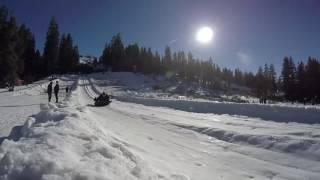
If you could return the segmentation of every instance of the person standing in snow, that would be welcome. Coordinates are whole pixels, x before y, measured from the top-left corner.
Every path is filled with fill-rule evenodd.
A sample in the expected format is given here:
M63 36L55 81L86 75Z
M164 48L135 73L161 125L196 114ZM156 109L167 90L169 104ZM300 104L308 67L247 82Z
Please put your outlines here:
M66 97L70 95L69 94L71 91L71 87L67 86L66 87Z
M58 98L59 88L59 84L57 80L56 83L56 84L54 88L54 92L56 100L56 103L58 103Z
M48 102L52 101L51 100L52 92L52 83L51 81L47 87L48 98Z

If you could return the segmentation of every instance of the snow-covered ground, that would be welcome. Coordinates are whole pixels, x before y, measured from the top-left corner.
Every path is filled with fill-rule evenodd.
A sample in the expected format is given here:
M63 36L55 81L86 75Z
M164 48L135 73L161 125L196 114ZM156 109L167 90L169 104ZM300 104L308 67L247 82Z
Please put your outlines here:
M176 96L172 97L151 87L158 85L158 80L128 73L111 73L77 77L59 77L63 84L74 84L72 95L64 99L59 104L46 103L46 96L42 94L36 95L37 90L41 92L46 85L47 81L39 82L38 86L34 84L19 93L0 95L1 104L6 101L22 105L31 102L36 103L33 112L31 106L24 106L28 113L20 114L18 119L14 115L17 108L0 107L1 116L9 116L11 123L0 117L0 125L7 124L6 128L11 128L10 134L4 129L0 128L1 134L8 137L2 143L0 149L0 179L146 179L201 180L224 179L279 179L316 180L320 179L320 109L316 107L307 107L287 105L265 105L213 102L201 99L192 99ZM104 90L113 95L113 102L107 107L93 107L92 99ZM23 117L27 119L22 127ZM31 117L25 117L40 111Z
M229 92L224 92L221 90L217 90L213 91L202 87L196 83L188 83L179 81L169 80L162 76L144 76L143 74L127 72L108 72L103 74L102 73L98 73L90 75L91 79L90 80L98 86L103 87L107 85L114 87L113 89L109 88L110 93L115 93L115 95L123 95L148 98L167 99L203 100L208 99L218 101L232 101L247 102L258 101L258 99L249 96L239 95L242 94L247 94L250 90L244 87L233 88L237 91L232 90Z
M0 137L7 136L10 132L11 128L17 125L22 125L25 121L27 117L40 111L39 105L41 102L45 102L46 98L42 95L44 91L46 81L40 81L28 86L16 87L16 91L13 92L9 92L5 89L0 89Z
M37 113L40 111L40 103L46 103L48 98L46 93L46 89L49 82L48 78L43 80L39 81L29 85L23 86L19 86L15 87L15 91L9 93L7 89L0 89L0 137L4 137L9 135L12 127L19 125L23 125L27 117ZM68 85L70 86L74 81L73 77L66 76L59 79L61 88L60 99L62 99L65 97L64 90L65 86ZM54 99L54 97L51 98Z

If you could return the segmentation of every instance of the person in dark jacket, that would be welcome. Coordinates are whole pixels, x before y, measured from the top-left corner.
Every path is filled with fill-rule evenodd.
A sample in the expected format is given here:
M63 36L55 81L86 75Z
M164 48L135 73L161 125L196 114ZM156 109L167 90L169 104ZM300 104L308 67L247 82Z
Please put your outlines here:
M59 84L57 80L56 83L56 84L54 88L54 92L56 100L56 103L58 103L58 98L59 88Z
M71 93L71 87L67 86L66 87L66 97L70 95L69 94Z
M52 101L51 100L52 92L52 83L51 81L47 87L48 98L48 102Z

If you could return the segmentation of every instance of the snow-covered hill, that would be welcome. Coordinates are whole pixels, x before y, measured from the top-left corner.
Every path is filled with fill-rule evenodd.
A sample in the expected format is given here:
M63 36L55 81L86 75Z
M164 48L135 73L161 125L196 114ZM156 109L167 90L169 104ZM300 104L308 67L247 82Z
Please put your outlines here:
M284 104L274 105L244 104L219 102L182 96L159 90L154 86L172 87L173 85L160 78L149 78L138 74L126 73L108 73L85 76L63 76L59 78L62 85L73 85L73 93L69 96L65 95L63 89L61 96L62 102L55 104L46 102L46 96L43 92L48 81L41 81L13 93L6 92L0 93L0 111L2 116L10 117L10 123L5 128L11 128L11 132L0 129L3 141L0 147L0 179L120 179L162 179L185 180L240 179L310 179L315 180L320 179L320 115L318 107L302 107ZM103 91L113 94L113 102L107 107L94 107L91 100ZM21 104L27 113L16 112L16 107L3 107L2 102ZM6 124L6 120L0 117L0 125ZM24 125L21 120L23 116L26 120ZM36 105L27 106L29 102ZM20 118L14 117L15 112Z
M232 85L234 90L230 90L229 92L225 92L221 90L211 90L207 88L202 87L196 83L191 83L169 80L162 76L146 76L142 74L137 73L125 72L110 72L108 73L98 73L90 75L92 82L98 86L106 87L106 85L115 87L115 91L109 88L110 93L114 93L119 94L130 96L163 99L206 99L218 101L241 102L247 102L258 101L257 99L247 95L250 94L250 89L243 87Z

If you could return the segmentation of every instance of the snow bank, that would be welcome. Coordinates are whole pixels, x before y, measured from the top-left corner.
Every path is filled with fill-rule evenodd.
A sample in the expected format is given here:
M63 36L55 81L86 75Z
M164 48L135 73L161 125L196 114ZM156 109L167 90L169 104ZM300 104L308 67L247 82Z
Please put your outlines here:
M29 179L38 180L43 179L47 180L52 179L79 179L83 180L90 179L124 179L128 180L133 179L165 179L164 176L158 175L144 163L127 148L126 144L116 139L108 132L100 127L90 115L85 108L74 106L65 103L57 106L55 104L41 105L41 112L33 117L29 117L24 125L13 129L8 139L4 140L0 148L0 179L7 180L16 180Z
M29 84L31 85L22 86L18 88L13 92L13 96L29 95L30 96L38 96L45 92L46 90L46 86L48 82L44 82L40 84Z
M189 125L175 124L174 125L179 127L188 129L216 138L216 139L231 143L235 143L256 146L254 147L262 148L279 152L295 154L314 160L320 161L320 141L317 139L295 139L291 137L285 136L261 135L245 134L241 134L237 132L221 129L209 127L198 127Z
M190 112L205 113L212 113L222 115L220 114L239 115L260 118L264 120L274 121L279 122L293 122L313 124L320 124L320 109L314 108L300 108L281 106L272 106L256 104L234 103L227 103L203 101L175 100L161 100L149 98L140 98L125 96L116 96L115 99L126 102L130 102L137 103L149 106L166 107Z

